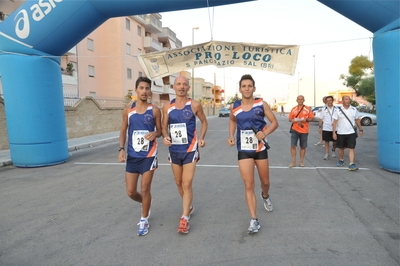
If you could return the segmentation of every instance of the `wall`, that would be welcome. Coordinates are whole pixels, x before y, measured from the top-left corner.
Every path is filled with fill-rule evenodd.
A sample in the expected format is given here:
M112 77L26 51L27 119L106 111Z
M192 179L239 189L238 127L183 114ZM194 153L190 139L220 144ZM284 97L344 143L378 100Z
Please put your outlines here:
M120 130L122 119L122 114L123 108L114 107L112 108L102 108L93 98L88 96L79 101L74 107L65 107L68 139L73 138L116 131Z
M91 97L82 98L74 107L65 107L65 111L67 128L67 139L116 131L120 130L122 120L122 114L123 108L114 107L112 108L103 108ZM9 149L8 137L6 123L4 100L0 97L0 150L5 150Z

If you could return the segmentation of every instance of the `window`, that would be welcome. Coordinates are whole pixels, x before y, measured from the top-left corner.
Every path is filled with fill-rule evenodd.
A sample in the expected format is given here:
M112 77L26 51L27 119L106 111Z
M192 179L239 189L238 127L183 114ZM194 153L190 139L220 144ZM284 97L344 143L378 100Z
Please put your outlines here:
M126 52L129 56L131 53L131 45L127 43L126 46Z
M88 38L87 41L87 46L88 50L93 51L94 49L94 41L93 40Z
M95 71L94 66L89 65L88 68L89 77L94 77L95 75Z
M143 77L142 72L139 71L138 74L139 77L142 77L142 75Z
M95 99L96 99L96 93L94 92L89 92L89 96L90 96Z
M126 20L126 29L130 31L130 21L127 17Z
M129 67L127 70L127 77L128 79L132 79L132 71Z
M138 36L142 36L142 28L139 26L137 26L137 30Z
M138 53L139 55L143 52L142 51L141 49L138 49Z

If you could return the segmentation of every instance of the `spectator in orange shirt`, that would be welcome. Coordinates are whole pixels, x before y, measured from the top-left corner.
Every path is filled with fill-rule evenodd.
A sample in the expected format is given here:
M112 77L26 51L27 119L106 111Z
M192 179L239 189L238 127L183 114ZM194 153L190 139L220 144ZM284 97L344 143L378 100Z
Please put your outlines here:
M309 123L313 120L314 116L312 111L309 107L304 105L305 100L303 95L299 95L296 100L298 104L297 106L293 107L289 115L289 122L292 123L290 132L291 134L291 153L292 161L288 168L296 167L296 153L297 143L300 142L300 161L299 166L304 168L304 158L306 153L307 143L309 128Z

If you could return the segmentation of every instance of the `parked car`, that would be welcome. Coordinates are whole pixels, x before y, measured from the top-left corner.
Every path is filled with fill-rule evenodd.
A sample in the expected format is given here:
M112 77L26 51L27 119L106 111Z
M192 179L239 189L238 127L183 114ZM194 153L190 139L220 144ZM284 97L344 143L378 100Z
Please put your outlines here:
M377 119L375 114L367 113L363 112L359 112L360 116L359 117L361 124L361 125L365 126L374 125L372 124L377 124Z
M319 114L322 110L324 106L317 106L313 108L312 107L312 111L314 115L313 122L318 122L319 120Z
M364 112L359 112L359 117L361 124L361 125L366 126L377 124L377 119L375 114L368 113ZM314 116L313 122L318 122L320 118L319 115L323 108L323 106L318 106L312 109ZM336 107L338 107L337 105Z
M228 108L224 108L220 109L219 113L219 117L229 117L230 113L230 109Z

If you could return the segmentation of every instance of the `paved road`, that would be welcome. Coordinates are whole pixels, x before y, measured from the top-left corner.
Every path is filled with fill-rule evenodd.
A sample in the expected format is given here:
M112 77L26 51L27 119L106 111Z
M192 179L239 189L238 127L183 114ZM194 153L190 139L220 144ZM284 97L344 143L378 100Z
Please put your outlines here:
M380 169L377 160L376 126L364 127L364 137L358 139L356 151L356 163L361 169L355 172L336 167L336 160L323 161L324 148L312 145L318 141L317 123L312 123L305 163L306 167L286 168L290 164L289 141L289 124L285 118L278 116L280 127L270 136L271 196L275 208L272 213L267 213L259 200L257 208L261 229L257 235L247 235L247 229L250 217L245 203L243 184L238 172L235 148L226 145L228 118L209 117L209 130L206 137L207 145L201 151L201 157L194 181L194 213L191 220L191 229L188 235L176 234L181 212L181 202L166 158L167 150L161 143L159 155L160 166L155 174L152 189L154 199L149 234L144 237L136 237L136 227L140 214L140 205L131 201L125 194L124 165L117 162L118 144L114 142L72 152L68 163L49 167L27 169L10 166L0 168L0 265L245 265L400 265L399 246L399 175ZM260 194L259 180L255 191Z

